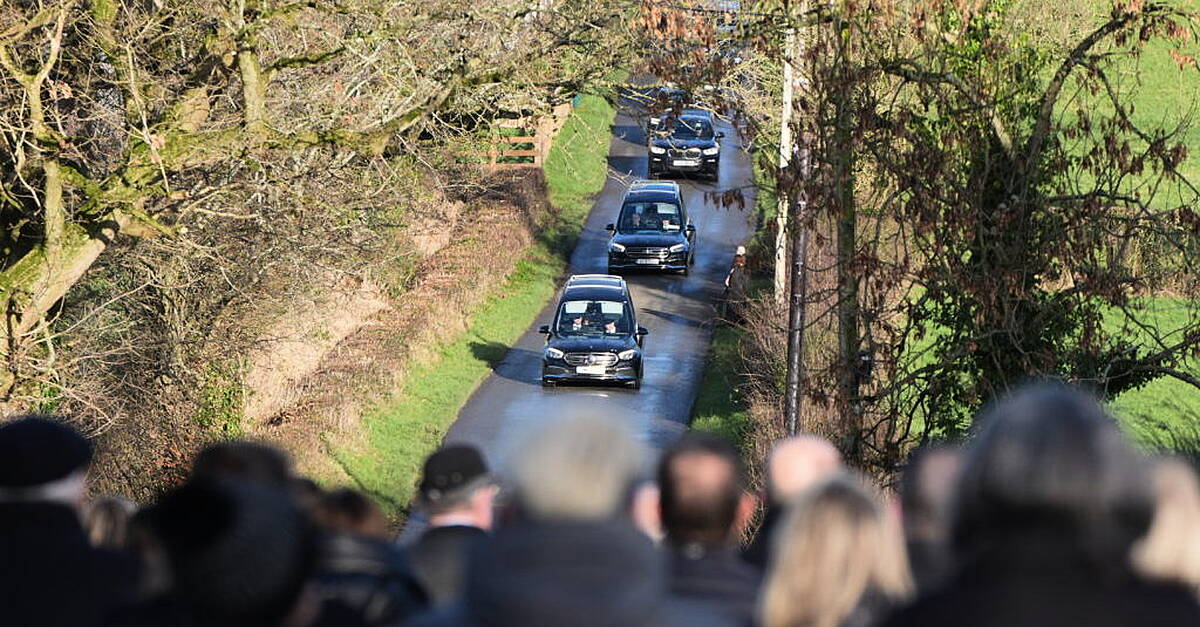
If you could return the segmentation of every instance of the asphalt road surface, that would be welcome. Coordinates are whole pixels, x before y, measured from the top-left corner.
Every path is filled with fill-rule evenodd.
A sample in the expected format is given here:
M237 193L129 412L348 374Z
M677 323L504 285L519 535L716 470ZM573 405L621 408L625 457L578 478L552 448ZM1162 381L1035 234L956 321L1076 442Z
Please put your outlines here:
M638 435L656 450L667 446L686 430L704 369L715 313L714 303L724 290L723 282L737 246L744 243L751 233L753 196L750 158L739 143L738 134L723 121L717 129L723 132L719 182L679 179L691 219L697 228L696 259L689 275L627 274L640 324L650 330L644 345L644 379L640 390L611 387L558 386L544 389L540 383L541 355L546 338L537 332L538 326L550 323L557 295L467 402L445 438L445 443L469 443L479 448L493 467L503 463L510 437L528 422L581 413L597 413L628 422ZM594 204L571 260L571 274L606 273L608 234L603 227L615 221L626 189L632 181L646 177L647 163L645 138L639 119L623 112L616 117L609 157L609 178ZM747 210L721 208L704 198L707 191L743 188ZM405 537L422 524L412 519Z
M506 437L530 419L568 415L574 412L599 412L628 422L643 439L657 449L669 444L686 429L703 371L711 336L715 300L722 294L724 279L737 246L744 243L751 231L752 212L718 207L705 199L705 192L738 187L752 195L751 163L734 130L724 122L719 182L679 179L690 215L697 228L697 255L690 275L627 274L640 324L650 331L645 341L644 381L640 391L611 387L560 386L546 389L540 385L541 354L545 339L536 328L551 321L555 302L548 303L532 326L495 367L494 371L472 396L447 434L446 442L465 442L478 446L493 465L502 459ZM647 160L644 134L637 118L623 113L616 117L609 159L610 177L597 197L571 260L571 273L607 273L607 223L614 223L629 182L646 176Z

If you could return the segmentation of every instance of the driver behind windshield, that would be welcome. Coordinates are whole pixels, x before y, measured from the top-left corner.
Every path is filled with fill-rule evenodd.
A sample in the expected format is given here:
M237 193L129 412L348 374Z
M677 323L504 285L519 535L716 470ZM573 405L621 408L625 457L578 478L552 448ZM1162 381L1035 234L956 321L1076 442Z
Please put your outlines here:
M645 205L633 205L627 206L621 226L623 231L649 231L676 230L678 226L675 217L668 207L668 213L660 213L657 206L651 204Z
M609 314L604 313L600 302L589 302L585 311L578 313L568 313L564 311L560 324L560 332L567 333L595 333L616 334L620 332L627 332L623 307L621 313Z

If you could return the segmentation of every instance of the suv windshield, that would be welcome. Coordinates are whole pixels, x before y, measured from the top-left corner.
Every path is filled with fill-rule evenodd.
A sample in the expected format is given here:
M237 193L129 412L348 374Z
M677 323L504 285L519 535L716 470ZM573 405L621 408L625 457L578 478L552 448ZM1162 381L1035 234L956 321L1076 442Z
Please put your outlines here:
M628 334L632 332L629 313L626 304L619 301L597 300L569 300L561 303L559 311L557 333L566 336L593 335L613 335Z
M624 205L620 214L619 231L624 233L639 232L677 232L681 230L682 218L679 206L672 202L631 202Z
M691 117L676 119L671 132L671 138L682 140L709 139L713 139L713 130L710 124L705 120L701 118Z

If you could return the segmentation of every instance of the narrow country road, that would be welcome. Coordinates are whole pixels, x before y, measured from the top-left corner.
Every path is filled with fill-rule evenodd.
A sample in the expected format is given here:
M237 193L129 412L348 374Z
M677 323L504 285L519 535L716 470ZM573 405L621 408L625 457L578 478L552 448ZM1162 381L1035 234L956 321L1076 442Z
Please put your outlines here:
M704 200L707 191L740 187L753 194L750 160L733 128L723 122L718 130L724 131L720 177L718 184L697 180L680 180L699 241L696 262L689 276L646 274L627 275L642 326L650 330L645 342L645 378L641 390L600 387L574 387L541 388L539 381L544 336L536 332L539 325L551 322L554 302L548 304L530 328L471 397L447 435L446 442L465 442L478 446L493 465L501 461L507 437L531 418L568 415L574 412L599 412L627 422L655 449L667 445L686 429L703 371L712 330L713 302L722 293L724 277L732 260L734 249L750 235L752 212L718 207ZM617 115L609 156L610 176L592 209L571 260L572 274L607 272L607 224L615 221L624 193L631 181L646 176L647 159L644 133L637 118L623 112Z

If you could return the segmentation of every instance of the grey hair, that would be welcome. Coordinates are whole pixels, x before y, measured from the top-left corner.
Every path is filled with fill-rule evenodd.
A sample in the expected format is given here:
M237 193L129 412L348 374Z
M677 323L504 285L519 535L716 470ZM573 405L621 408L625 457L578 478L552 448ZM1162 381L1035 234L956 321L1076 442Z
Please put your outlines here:
M1036 527L1047 528L1063 534L1097 562L1115 565L1124 560L1133 542L1147 531L1153 512L1153 493L1147 462L1137 453L1098 401L1083 391L1056 383L1034 383L1021 388L989 409L980 416L980 434L968 451L957 488L953 527L954 544L959 553L973 552L998 535Z
M561 419L541 420L529 426L514 443L514 452L503 469L503 474L524 514L537 519L594 520L615 517L628 502L633 485L646 471L647 451L624 423L611 416L579 415Z

